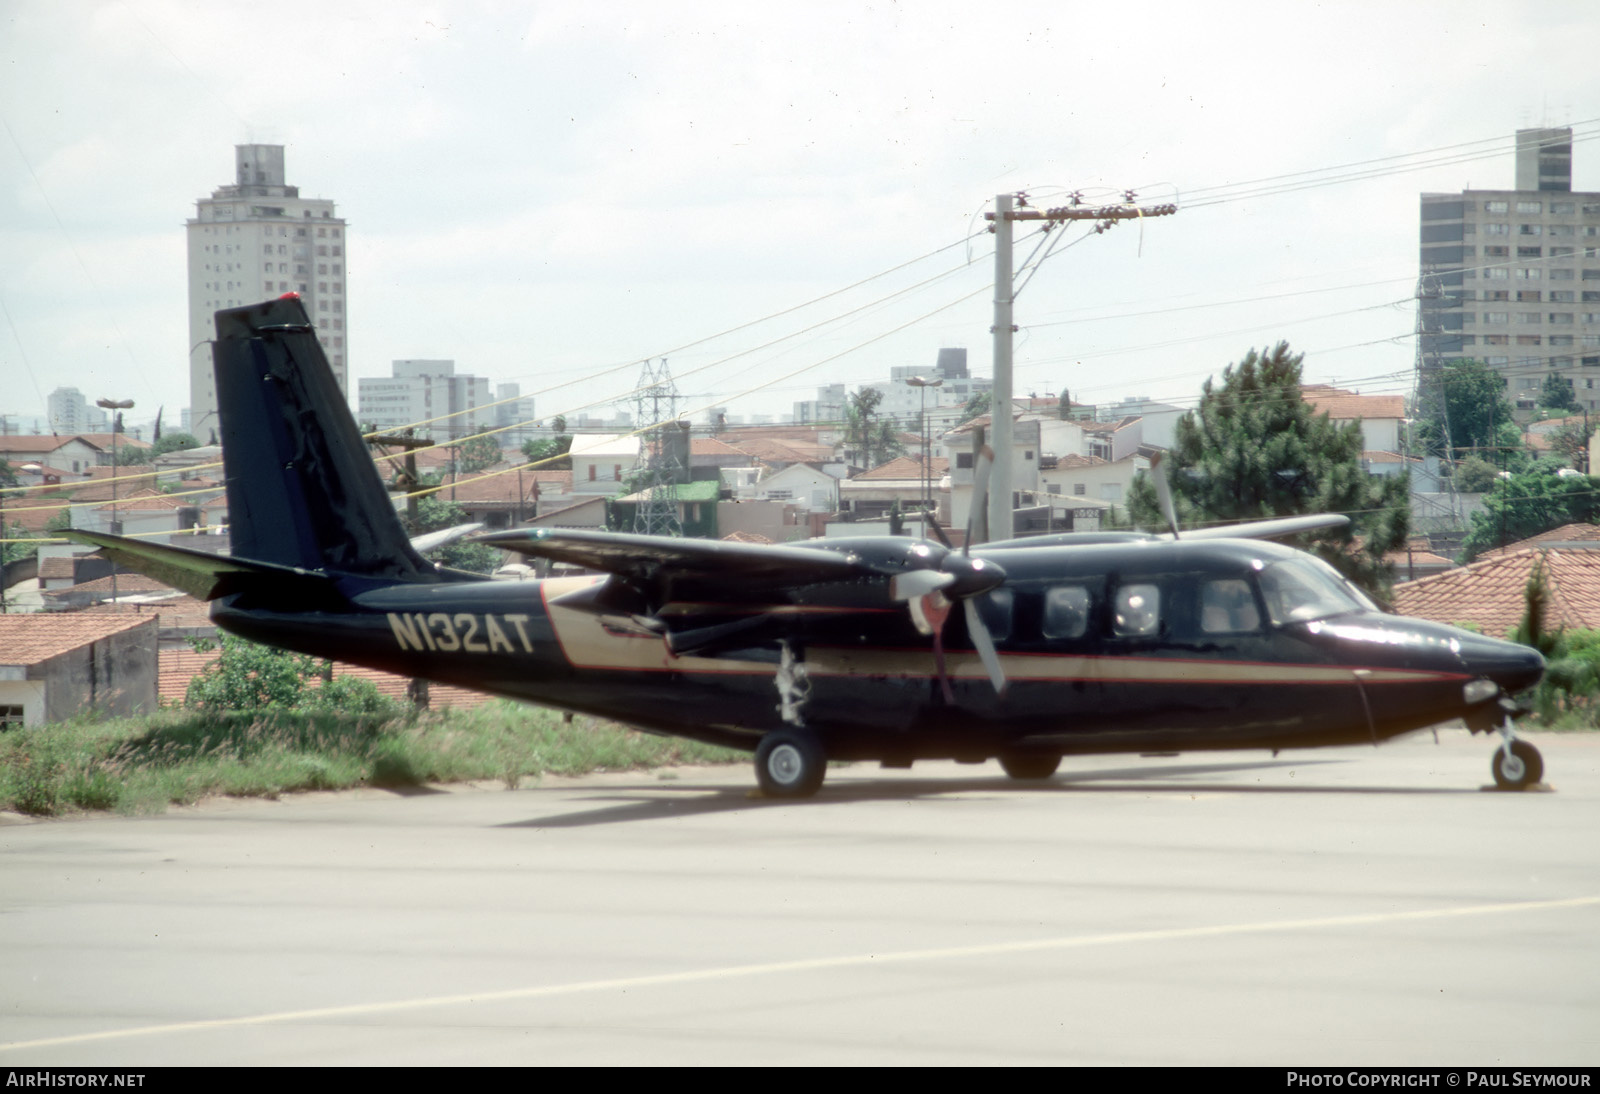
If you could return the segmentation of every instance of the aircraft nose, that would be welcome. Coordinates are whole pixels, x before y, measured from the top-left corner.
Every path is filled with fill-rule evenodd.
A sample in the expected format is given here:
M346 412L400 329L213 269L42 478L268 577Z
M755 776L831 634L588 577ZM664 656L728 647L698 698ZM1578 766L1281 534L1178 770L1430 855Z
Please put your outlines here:
M1460 655L1468 671L1474 675L1486 677L1495 682L1508 694L1517 692L1537 684L1544 674L1546 663L1542 655L1535 649L1515 643L1474 636L1470 640L1462 639Z

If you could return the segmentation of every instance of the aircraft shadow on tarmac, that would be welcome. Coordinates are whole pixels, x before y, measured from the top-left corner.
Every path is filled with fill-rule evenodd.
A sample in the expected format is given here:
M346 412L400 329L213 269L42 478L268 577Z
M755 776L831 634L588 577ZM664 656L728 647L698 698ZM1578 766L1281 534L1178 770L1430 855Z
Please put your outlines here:
M1199 794L1348 794L1443 795L1480 792L1478 787L1333 786L1280 783L1267 784L1173 781L1203 775L1309 767L1346 762L1328 759L1300 759L1119 768L1062 773L1039 783L1021 783L1001 776L830 782L824 791L803 803L763 797L750 787L705 784L656 782L612 789L581 799L585 803L611 803L572 812L507 823L496 827L565 828L675 818L739 810L774 808L812 808L853 803L935 798L966 793L1037 794L1083 792L1127 792Z

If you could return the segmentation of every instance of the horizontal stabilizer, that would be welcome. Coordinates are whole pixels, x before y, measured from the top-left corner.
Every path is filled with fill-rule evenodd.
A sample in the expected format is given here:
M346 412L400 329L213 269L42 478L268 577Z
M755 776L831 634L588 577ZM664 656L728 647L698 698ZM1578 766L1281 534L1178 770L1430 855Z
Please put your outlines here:
M516 529L474 537L473 542L484 543L530 556L539 557L639 580L661 577L736 577L744 581L770 579L790 585L850 579L880 572L852 553L826 549L562 529Z
M411 548L420 554L440 548L472 534L482 527L481 521L456 526L410 538Z
M145 575L204 601L212 600L238 591L262 578L294 582L327 582L325 577L294 568L217 555L197 550L147 542L131 538L77 530L66 530L60 534L71 540L98 548L100 553L126 569Z

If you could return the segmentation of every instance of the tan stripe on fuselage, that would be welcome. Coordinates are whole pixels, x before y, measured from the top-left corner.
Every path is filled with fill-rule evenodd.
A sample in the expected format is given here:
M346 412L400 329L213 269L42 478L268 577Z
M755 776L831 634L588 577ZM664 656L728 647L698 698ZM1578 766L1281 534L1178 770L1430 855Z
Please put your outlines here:
M1120 656L1088 656L1007 652L1000 656L1008 681L1077 681L1106 684L1239 684L1320 685L1350 683L1359 669L1363 685L1468 679L1466 674L1378 667ZM610 631L598 616L553 604L556 598L604 579L583 577L545 580L542 584L545 606L564 657L575 667L598 670L725 675L772 675L775 667L762 663L693 656L673 657L661 637ZM934 678L937 672L931 649L859 649L811 646L804 653L809 676ZM946 651L946 671L952 679L987 679L987 672L974 651Z

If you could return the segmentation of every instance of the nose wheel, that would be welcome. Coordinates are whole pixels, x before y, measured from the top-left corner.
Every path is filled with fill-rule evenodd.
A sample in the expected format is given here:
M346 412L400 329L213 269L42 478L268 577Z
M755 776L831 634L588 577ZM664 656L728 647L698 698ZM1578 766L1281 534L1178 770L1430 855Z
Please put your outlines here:
M1491 766L1496 785L1500 790L1523 790L1540 782L1543 775L1543 766L1541 754L1532 744L1515 736L1514 724L1508 713L1501 730L1504 744L1493 753Z

